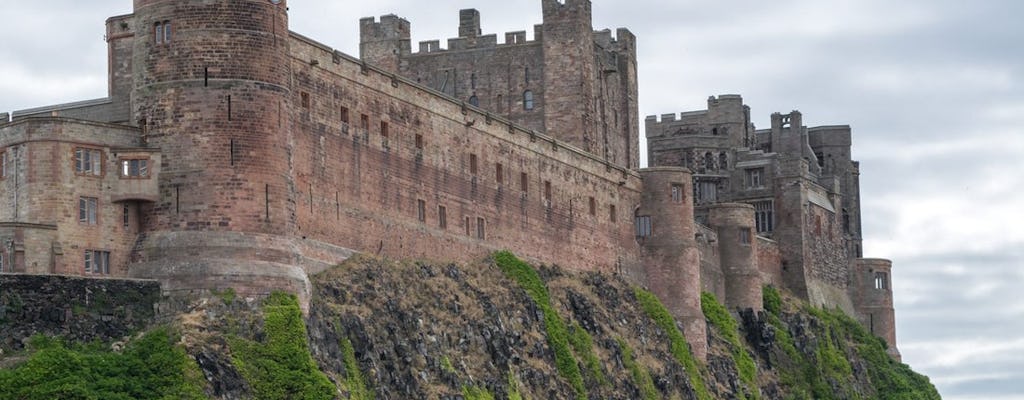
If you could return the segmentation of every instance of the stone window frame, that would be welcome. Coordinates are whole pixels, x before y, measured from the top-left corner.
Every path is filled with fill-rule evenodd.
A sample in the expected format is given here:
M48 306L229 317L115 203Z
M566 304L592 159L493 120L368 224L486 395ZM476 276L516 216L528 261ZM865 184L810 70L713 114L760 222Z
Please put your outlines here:
M652 223L651 216L647 215L636 215L634 222L634 230L636 238L640 240L651 237L653 234L653 228Z
M685 185L681 183L672 183L671 186L671 192L672 202L678 204L682 203L686 200L685 195Z
M886 272L880 271L876 271L874 274L874 290L889 290L889 286L888 275Z
M765 168L761 167L751 168L745 169L745 181L747 189L764 189Z
M495 176L496 182L498 186L503 186L504 184L504 168L502 163L496 163L495 166Z
M741 245L746 246L750 246L752 241L752 235L751 228L744 227L740 227L738 230L738 240Z
M100 250L86 249L83 254L83 270L86 275L110 275L110 260L111 252L108 250Z
M152 179L151 158L147 156L127 156L118 158L118 174L120 179ZM131 175L130 163L133 161L138 161L140 174L138 175ZM146 167L142 167L144 163Z
M443 205L438 205L438 227L443 230L447 230L447 207Z
M526 111L530 111L534 110L535 106L535 99L534 94L532 90L525 90L523 93L523 109Z
M170 20L164 20L162 21L158 21L154 23L154 38L155 44L160 45L167 45L171 43L173 35L173 25Z
M95 178L103 178L105 175L105 164L107 156L104 150L98 147L82 146L77 146L73 148L71 157L72 167L75 172L76 176ZM90 154L88 166L88 170L85 169L85 165L81 159L85 159L84 154ZM99 161L94 161L93 154L99 154Z
M477 223L476 228L476 238L479 240L486 240L486 218L478 216L476 220Z
M765 200L755 201L750 203L755 209L754 217L755 223L755 230L759 233L769 233L775 231L775 215L774 200L769 199Z
M99 219L100 201L98 197L83 196L79 196L78 201L78 221L80 225L95 226L99 225L100 217Z
M7 175L8 153L7 148L0 148L0 180L5 179Z
M422 223L426 223L426 201L422 199L417 199L417 220Z

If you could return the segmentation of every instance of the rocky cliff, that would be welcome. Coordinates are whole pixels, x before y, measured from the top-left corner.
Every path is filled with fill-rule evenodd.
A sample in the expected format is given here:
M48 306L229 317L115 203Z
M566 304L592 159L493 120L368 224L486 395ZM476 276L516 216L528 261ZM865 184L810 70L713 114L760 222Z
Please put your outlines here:
M940 397L926 378L887 357L883 342L837 311L815 309L771 288L765 288L766 313L732 313L707 294L702 300L712 346L706 363L694 360L678 327L654 296L614 275L571 273L552 266L531 267L507 253L498 253L487 260L468 265L433 262L398 262L360 256L313 278L314 292L309 314L304 320L293 297L281 294L260 300L236 298L230 291L184 303L183 312L164 322L174 334L161 336L141 335L135 340L166 341L167 354L188 354L178 380L152 391L174 399L181 388L203 387L206 396L224 399L266 398L353 399L927 399ZM0 398L34 398L33 393L54 393L43 390L60 368L30 368L52 344L17 356L27 360L14 369L0 370ZM98 351L68 345L63 351ZM106 398L99 390L91 397Z

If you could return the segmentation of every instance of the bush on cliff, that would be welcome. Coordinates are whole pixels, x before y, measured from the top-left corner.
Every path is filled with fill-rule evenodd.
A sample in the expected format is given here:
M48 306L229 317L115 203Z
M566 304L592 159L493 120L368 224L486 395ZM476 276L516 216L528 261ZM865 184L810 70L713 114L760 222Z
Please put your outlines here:
M175 345L177 338L166 327L152 331L128 344L122 353L118 354L99 344L69 346L56 339L37 337L31 341L31 355L25 363L12 370L0 370L0 398L7 399L39 400L60 399L204 399L202 388L204 382L197 366L180 346Z

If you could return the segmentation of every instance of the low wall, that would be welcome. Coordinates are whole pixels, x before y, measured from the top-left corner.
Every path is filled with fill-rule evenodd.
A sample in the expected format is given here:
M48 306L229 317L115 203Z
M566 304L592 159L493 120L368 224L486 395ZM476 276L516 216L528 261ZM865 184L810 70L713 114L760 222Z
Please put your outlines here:
M155 305L161 297L159 282L143 280L100 279L45 275L0 274L0 349L7 351L23 349L27 338L37 334L60 336L73 341L82 342L115 340L131 335L152 323L155 318Z

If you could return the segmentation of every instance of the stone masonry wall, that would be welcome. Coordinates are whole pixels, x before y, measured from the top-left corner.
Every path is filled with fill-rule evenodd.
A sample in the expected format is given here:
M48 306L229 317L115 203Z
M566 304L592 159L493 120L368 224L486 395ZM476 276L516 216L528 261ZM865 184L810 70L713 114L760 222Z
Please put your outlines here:
M291 45L295 75L291 117L295 134L294 161L298 231L305 238L344 245L358 251L401 257L431 258L439 249L447 249L445 256L467 261L500 247L532 259L584 270L614 270L635 261L638 252L632 229L632 210L639 202L640 176L549 137L527 131L475 109L360 62L295 34Z
M97 340L104 341L117 340L141 330L155 320L155 305L160 299L160 286L156 281L78 278L61 276L0 274L0 350L15 351L23 349L27 338L37 334L60 336L73 341L86 343Z

